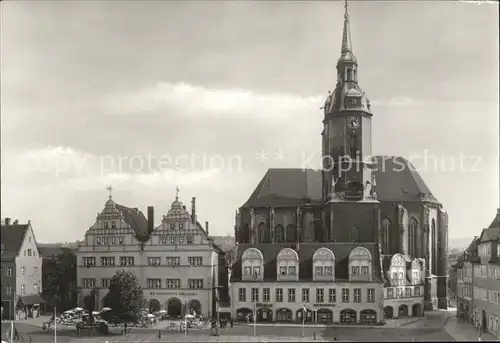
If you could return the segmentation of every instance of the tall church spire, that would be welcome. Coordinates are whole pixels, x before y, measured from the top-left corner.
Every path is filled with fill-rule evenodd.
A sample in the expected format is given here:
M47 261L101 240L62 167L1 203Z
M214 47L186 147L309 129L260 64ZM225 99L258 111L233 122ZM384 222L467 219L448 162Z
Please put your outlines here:
M352 46L350 33L350 29L348 11L348 5L347 0L345 0L345 4L344 5L345 9L344 20L344 26L343 30L342 43L341 52L344 53L348 52L352 52Z

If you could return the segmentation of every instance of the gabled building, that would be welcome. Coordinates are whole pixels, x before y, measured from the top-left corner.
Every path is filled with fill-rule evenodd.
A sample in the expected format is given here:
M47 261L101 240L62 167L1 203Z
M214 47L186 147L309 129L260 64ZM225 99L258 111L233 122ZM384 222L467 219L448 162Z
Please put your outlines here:
M95 222L87 231L77 251L77 283L80 289L80 300L82 305L84 296L93 296L96 309L105 306L103 300L108 291L110 280L118 270L128 270L134 272L141 282L147 305L152 312L162 309L167 310L170 316L175 318L190 313L202 314L206 317L214 315L216 307L216 295L215 286L222 285L219 302L228 306L228 280L224 251L215 244L209 235L209 227L207 221L204 228L197 220L195 206L195 198L192 199L192 208L190 214L177 197L172 203L170 208L159 226L155 226L153 208L148 206L148 219L136 208L131 208L115 203L110 194L103 210L98 214Z
M1 226L1 303L2 319L24 319L36 317L40 316L40 306L46 302L40 295L42 291L42 258L39 252L33 230L30 221L26 224L19 224L18 220L11 222L11 218L5 218L4 222Z
M269 169L247 201L237 212L235 230L237 246L236 260L231 277L233 316L242 320L251 315L266 320L300 321L306 308L319 310L306 313L308 319L326 322L383 322L384 290L383 257L400 254L407 260L420 259L425 309L447 308L447 250L448 216L409 160L396 156L372 156L372 121L374 117L368 97L360 87L357 60L353 52L350 38L349 19L346 8L340 56L337 62L337 78L335 88L327 97L323 108L324 112L322 138L322 170L304 169Z

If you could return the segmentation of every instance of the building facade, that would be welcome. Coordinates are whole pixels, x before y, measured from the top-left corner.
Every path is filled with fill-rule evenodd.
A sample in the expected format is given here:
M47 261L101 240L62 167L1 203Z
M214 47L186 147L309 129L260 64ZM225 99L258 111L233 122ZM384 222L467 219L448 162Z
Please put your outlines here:
M400 254L395 254L394 256L383 256L384 278L384 318L398 318L412 316L417 317L423 315L424 305L424 273L425 261L422 259L411 259L407 256Z
M341 48L341 55L337 63L337 85L325 100L322 138L323 166L321 171L306 169L269 169L246 203L237 210L235 230L237 246L236 261L232 269L232 314L241 319L252 310L252 302L274 310L272 320L280 318L277 311L287 312L286 318L293 320L300 318L295 314L303 304L298 294L295 301L283 308L278 293L291 291L290 299L304 289L310 289L312 300L317 289L332 289L332 294L339 292L362 294L360 303L352 303L353 295L348 296L349 302L336 304L328 309L333 313L325 316L335 322L346 321L343 310L358 321L362 321L361 311L373 311L376 321L382 321L384 291L383 261L385 256L400 254L408 261L420 260L423 303L425 309L447 308L447 254L448 216L410 162L400 156L372 156L371 139L372 132L371 123L373 116L369 99L359 86L358 63L353 53L350 40L349 18L346 10ZM322 287L314 277L313 256L320 247L331 251L336 277ZM302 288L291 289L279 276L279 257L284 248L300 262L296 277ZM371 264L370 282L362 286L349 277L354 273L351 255L358 248L362 248ZM250 250L264 262L257 280L251 281L245 274L244 262ZM255 284L270 290L269 304L249 300L252 296L240 297L245 301L237 301L234 296L247 292L257 292ZM368 289L375 294L375 303L367 295ZM412 305L421 304L420 297ZM388 299L389 306L396 306Z
M479 238L478 251L479 260L473 263L473 302L472 304L474 321L480 325L483 331L487 331L497 337L500 337L500 223L500 208L496 217L489 228L483 230Z
M2 314L2 319L24 319L38 317L40 314L40 305L46 302L39 296L42 291L42 258L39 253L35 237L30 221L26 224L21 224L16 220L12 223L10 218L5 218L4 225L1 226L1 274L2 284L1 288Z
M118 270L130 270L138 276L142 286L147 305L152 312L162 309L166 309L171 317L177 317L194 312L208 316L213 315L216 307L214 287L226 281L221 290L221 302L227 301L227 274L224 259L224 252L214 243L208 234L208 221L204 229L196 219L195 202L193 197L191 214L187 211L185 206L176 198L159 226L155 227L153 220L153 207L148 207L148 219L137 209L129 208L115 203L110 196L104 209L97 217L96 221L85 234L85 239L81 242L77 252L77 282L80 288L80 299L83 304L83 297L91 295L95 297L95 306L101 309L104 305L103 300L108 291L110 280Z

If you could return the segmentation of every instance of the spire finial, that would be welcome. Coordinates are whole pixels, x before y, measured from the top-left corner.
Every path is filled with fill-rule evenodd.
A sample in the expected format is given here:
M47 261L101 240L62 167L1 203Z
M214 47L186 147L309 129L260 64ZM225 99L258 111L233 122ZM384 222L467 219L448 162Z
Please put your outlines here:
M176 187L176 200L178 200L179 191L179 187L177 185Z
M344 22L343 34L342 39L342 43L341 52L343 53L350 52L352 53L351 41L350 32L349 22L348 11L348 5L347 0L345 0L344 5L345 9Z
M344 16L347 20L348 18L348 4L347 0L345 0L344 6L345 8L345 14Z
M113 187L110 185L109 184L107 188L108 192L108 194L110 201L112 198L112 193Z

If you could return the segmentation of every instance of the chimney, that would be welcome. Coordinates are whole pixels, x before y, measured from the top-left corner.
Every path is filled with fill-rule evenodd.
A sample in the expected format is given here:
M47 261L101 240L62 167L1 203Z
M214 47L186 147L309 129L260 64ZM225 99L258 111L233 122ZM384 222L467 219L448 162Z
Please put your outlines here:
M148 234L151 234L154 229L154 207L152 206L148 206L147 211L147 218L148 224L147 231L148 229Z
M12 218L5 218L5 225L8 226L10 225L11 219Z
M207 220L205 223L205 229L208 237L209 233L209 223Z
M13 225L18 225L19 223L18 219L16 219L15 221L14 219Z
M194 197L192 198L191 207L191 216L193 224L195 224L195 226L197 221L196 218L196 198Z

